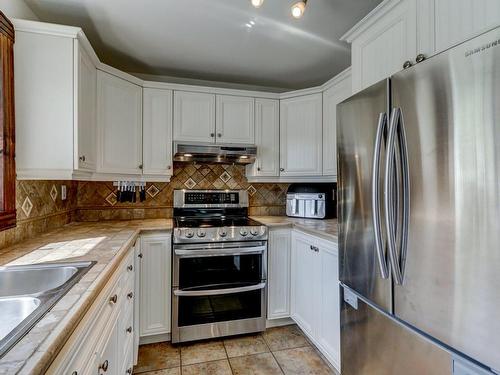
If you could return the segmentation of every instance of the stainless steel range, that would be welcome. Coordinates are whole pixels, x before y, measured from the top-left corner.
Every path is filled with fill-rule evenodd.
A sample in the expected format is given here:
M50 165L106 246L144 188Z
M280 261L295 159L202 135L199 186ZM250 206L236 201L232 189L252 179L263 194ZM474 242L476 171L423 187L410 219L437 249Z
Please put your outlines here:
M172 339L173 343L262 331L265 329L266 288L267 270L267 227L248 218L248 195L246 191L211 190L174 190L173 268Z

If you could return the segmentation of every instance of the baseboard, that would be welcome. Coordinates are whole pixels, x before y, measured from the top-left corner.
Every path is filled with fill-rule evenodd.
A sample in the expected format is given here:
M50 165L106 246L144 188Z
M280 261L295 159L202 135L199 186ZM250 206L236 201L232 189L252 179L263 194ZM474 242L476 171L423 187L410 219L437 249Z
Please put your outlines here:
M139 341L139 345L149 344L156 343L160 342L171 341L171 336L170 332L165 334L161 334L148 336L144 336L140 337Z
M296 323L290 318L280 318L278 319L266 320L266 329L276 327L294 324Z

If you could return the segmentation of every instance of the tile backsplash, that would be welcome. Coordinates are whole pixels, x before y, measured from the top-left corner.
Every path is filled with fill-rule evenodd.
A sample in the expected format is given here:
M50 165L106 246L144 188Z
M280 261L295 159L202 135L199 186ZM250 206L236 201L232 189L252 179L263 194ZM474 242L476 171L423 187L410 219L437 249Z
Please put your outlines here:
M162 218L172 218L173 206L173 189L246 189L249 194L249 214L254 215L285 215L286 190L289 184L250 184L246 179L244 166L238 165L203 164L174 164L174 175L169 183L148 183L146 187L147 191L147 198L145 202L125 203L116 202L116 189L111 182L79 182L76 213L76 220L81 221L89 221L123 219Z

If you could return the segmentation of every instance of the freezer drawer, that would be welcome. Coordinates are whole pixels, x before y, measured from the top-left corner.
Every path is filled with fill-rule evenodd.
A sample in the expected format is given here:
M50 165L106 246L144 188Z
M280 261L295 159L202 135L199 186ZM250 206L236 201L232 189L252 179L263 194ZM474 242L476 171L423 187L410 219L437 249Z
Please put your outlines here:
M376 309L357 297L357 310L345 301L345 296L351 293L348 288L346 294L344 286L341 313L341 353L342 375L433 375L444 375L453 373L452 360L450 353Z

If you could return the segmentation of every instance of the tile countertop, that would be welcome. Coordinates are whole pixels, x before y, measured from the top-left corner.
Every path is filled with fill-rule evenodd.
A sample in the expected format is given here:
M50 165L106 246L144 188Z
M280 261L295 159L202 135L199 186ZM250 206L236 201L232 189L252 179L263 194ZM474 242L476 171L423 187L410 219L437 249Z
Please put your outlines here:
M337 225L338 223L337 219L313 219L293 218L285 216L251 216L251 218L262 223L270 228L277 227L292 227L307 233L332 242L338 243L338 229Z
M0 250L0 266L43 263L49 262L98 261L95 265L49 311L0 361L0 374L34 374L43 373L54 359L97 296L125 256L128 250L134 243L139 233L146 231L172 230L172 220L158 219L156 220L138 220L110 222L82 223L73 223L37 237Z

